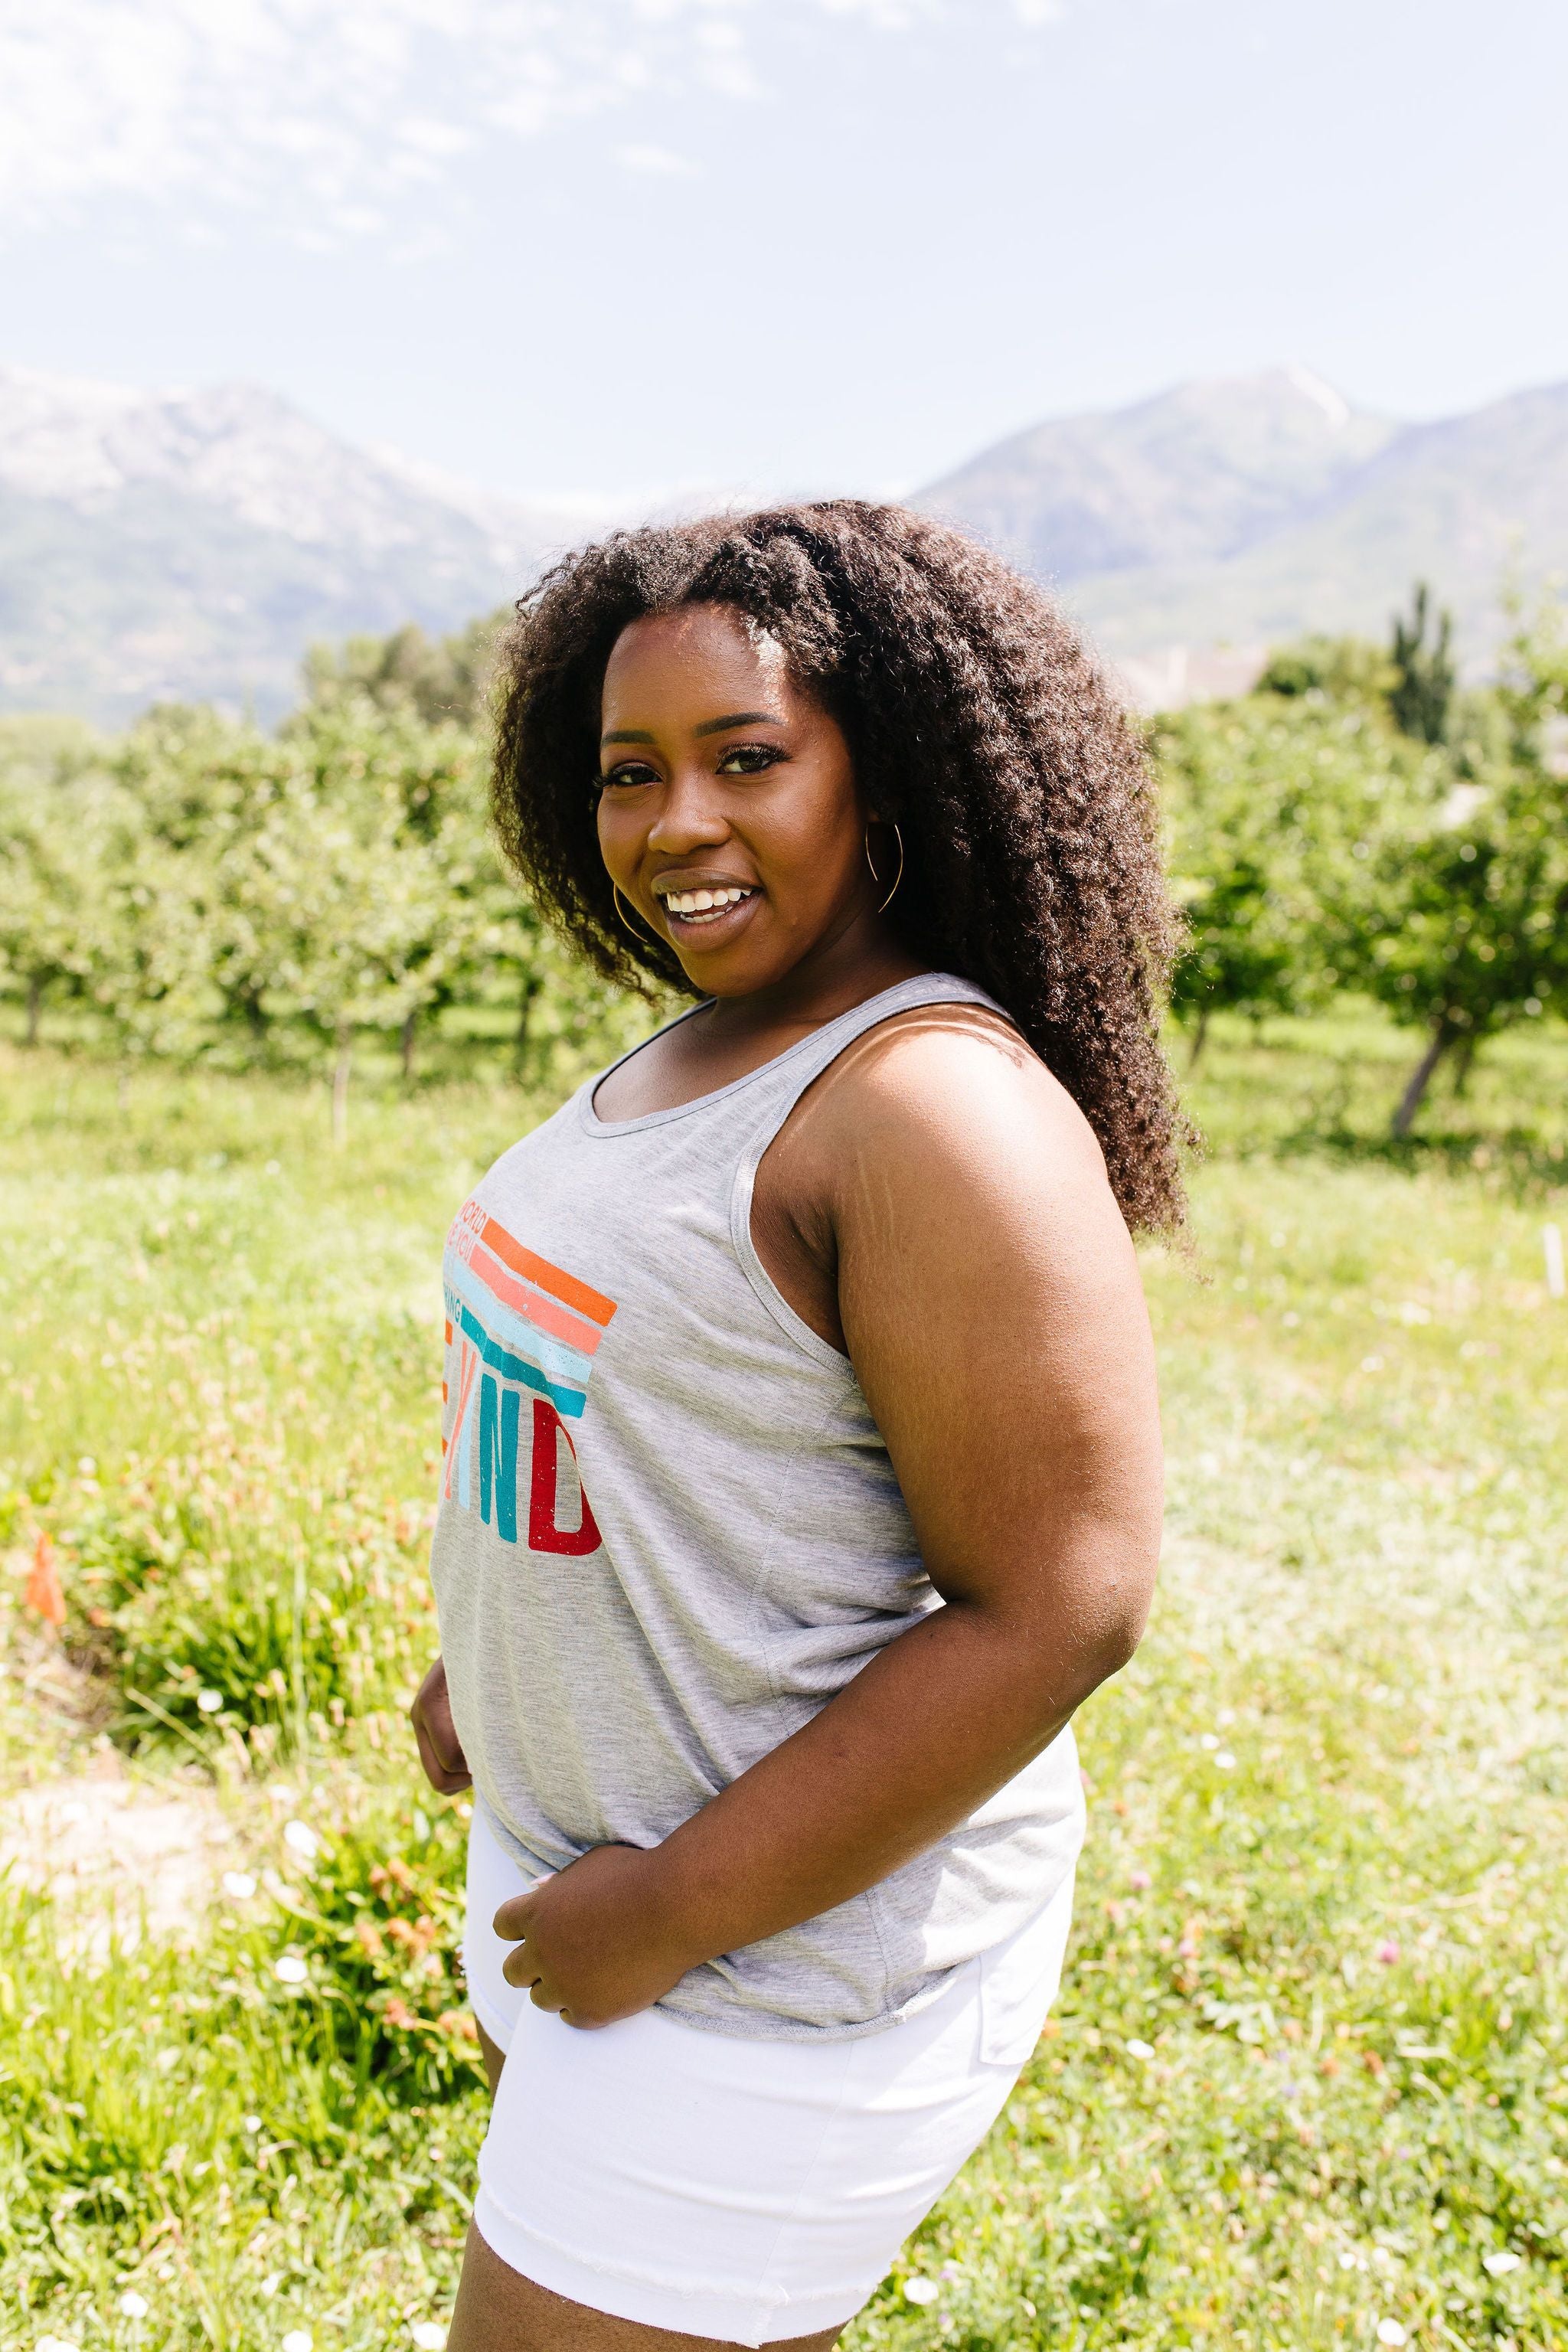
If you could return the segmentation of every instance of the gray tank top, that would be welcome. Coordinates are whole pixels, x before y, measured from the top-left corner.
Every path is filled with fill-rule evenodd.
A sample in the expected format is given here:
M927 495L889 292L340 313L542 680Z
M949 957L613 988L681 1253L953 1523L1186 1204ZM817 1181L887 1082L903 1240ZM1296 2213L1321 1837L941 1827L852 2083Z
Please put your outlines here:
M443 1263L447 1333L444 1464L432 1566L456 1727L491 1826L531 1877L610 1841L651 1847L806 1721L885 1645L941 1602L925 1573L898 1482L849 1361L797 1317L765 1272L751 1239L751 1200L758 1162L804 1090L856 1037L893 1014L934 1002L991 1003L971 983L940 973L908 981L862 1003L747 1076L682 1107L612 1123L595 1113L595 1079L487 1172L454 1222ZM952 1834L864 1894L812 1920L693 1969L660 2005L690 2023L748 2037L846 2037L876 2030L938 1996L952 1970L1011 1936L1066 1880L1083 1839L1083 1799L1072 1732L1068 1730Z

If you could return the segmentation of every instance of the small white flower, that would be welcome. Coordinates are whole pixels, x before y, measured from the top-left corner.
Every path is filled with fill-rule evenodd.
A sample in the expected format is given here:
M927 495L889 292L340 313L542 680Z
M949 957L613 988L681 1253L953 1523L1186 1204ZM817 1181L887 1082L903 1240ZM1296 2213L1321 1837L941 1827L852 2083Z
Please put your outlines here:
M1141 2061L1152 2059L1155 2053L1152 2046L1141 2038L1133 2038L1129 2040L1125 2045L1129 2055Z
M1405 2347L1408 2341L1406 2329L1394 2317L1384 2317L1379 2321L1376 2329L1376 2339L1379 2345L1395 2348Z
M242 2118L242 2127L246 2133L252 2135L260 2132L262 2126L262 2119L257 2115L247 2115Z
M925 2276L916 2275L906 2280L903 2289L904 2300L917 2305L925 2306L936 2303L940 2294L940 2288L936 2282Z
M1499 2278L1508 2275L1521 2266L1523 2257L1510 2250L1500 2250L1485 2255L1482 2260L1482 2266L1492 2278Z
M34 2352L79 2352L79 2347L71 2340L51 2335L46 2335L38 2338Z
M146 2300L134 2289L127 2289L119 2297L119 2308L125 2316L136 2321L146 2316L150 2307Z
M1215 1756L1214 1760L1216 1768L1226 1771L1236 1768L1237 1757L1228 1750L1221 1749Z
M215 1714L222 1709L224 1703L223 1694L216 1689L205 1688L198 1693L196 1703L200 1711L207 1715Z
M1218 1748L1220 1743L1216 1735L1211 1732L1206 1732L1201 1736L1200 1745L1205 1751L1212 1752Z
M313 1858L320 1850L321 1841L315 1832L302 1821L292 1819L286 1823L283 1832L284 1842L290 1851L306 1859Z
M246 1900L254 1895L257 1890L257 1882L254 1876L248 1873L237 1871L229 1871L223 1874L222 1885L225 1892L236 1900Z
M303 2329L293 2329L282 2337L281 2352L312 2352L312 2338L310 2331Z
M412 2324L410 2334L418 2352L441 2352L446 2341L447 2331L441 2324L434 2321L422 2321Z
M274 1962L274 1974L278 1980L286 1984L296 1985L305 1982L308 1973L307 1965L303 1959L292 1955L284 1955Z

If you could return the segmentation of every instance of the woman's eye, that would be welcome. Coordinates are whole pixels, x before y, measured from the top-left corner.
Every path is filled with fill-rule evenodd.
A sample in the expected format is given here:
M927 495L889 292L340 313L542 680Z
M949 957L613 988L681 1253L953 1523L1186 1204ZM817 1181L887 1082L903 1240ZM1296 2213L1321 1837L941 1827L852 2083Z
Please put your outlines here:
M785 756L778 747L767 744L734 746L724 754L718 766L717 773L749 775L761 773L779 761Z
M602 775L600 781L604 787L645 786L658 782L658 772L647 762L635 761L624 763Z

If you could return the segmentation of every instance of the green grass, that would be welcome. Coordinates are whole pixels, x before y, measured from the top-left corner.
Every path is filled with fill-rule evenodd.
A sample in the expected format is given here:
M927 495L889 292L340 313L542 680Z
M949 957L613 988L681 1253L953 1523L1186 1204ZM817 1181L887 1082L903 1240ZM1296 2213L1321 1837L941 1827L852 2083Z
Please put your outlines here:
M1541 1224L1566 1221L1562 1032L1507 1039L1397 1151L1384 1138L1411 1043L1352 1009L1336 1024L1216 1030L1192 1092L1213 1150L1195 1180L1197 1264L1146 1254L1163 1364L1172 1489L1167 1563L1154 1629L1132 1667L1084 1712L1092 1831L1058 2015L999 2126L850 2335L853 2347L1371 2347L1392 2322L1416 2346L1555 2352L1568 2341L1568 1992L1561 1882L1568 1810L1564 1701L1568 1306L1545 1295ZM0 1776L12 1790L118 1757L145 1791L210 1790L254 1894L222 1897L176 1936L111 1943L90 1916L15 1893L0 1926L0 2346L269 2347L307 2327L319 2349L396 2345L449 2307L485 2105L453 1966L463 1822L417 1782L398 1716L435 1639L422 1566L437 1440L439 1238L474 1174L545 1106L495 1080L358 1095L349 1151L332 1153L322 1093L291 1079L116 1072L82 1056L9 1055L0 1155L0 1533L7 1546ZM40 1535L55 1543L69 1606L63 1652L19 1604Z

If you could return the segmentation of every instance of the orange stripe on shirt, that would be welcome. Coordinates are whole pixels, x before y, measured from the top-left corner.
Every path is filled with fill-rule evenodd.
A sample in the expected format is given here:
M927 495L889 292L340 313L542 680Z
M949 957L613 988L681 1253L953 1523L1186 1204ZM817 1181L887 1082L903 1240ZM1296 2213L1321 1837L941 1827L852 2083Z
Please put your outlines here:
M492 1294L540 1328L585 1354L592 1355L602 1341L603 1331L542 1294L538 1287L528 1287L514 1279L497 1262L486 1242L477 1244L468 1261L470 1270Z
M584 1283L526 1249L491 1218L486 1217L479 1236L489 1250L511 1270L590 1318L595 1323L606 1328L616 1310L616 1304Z

